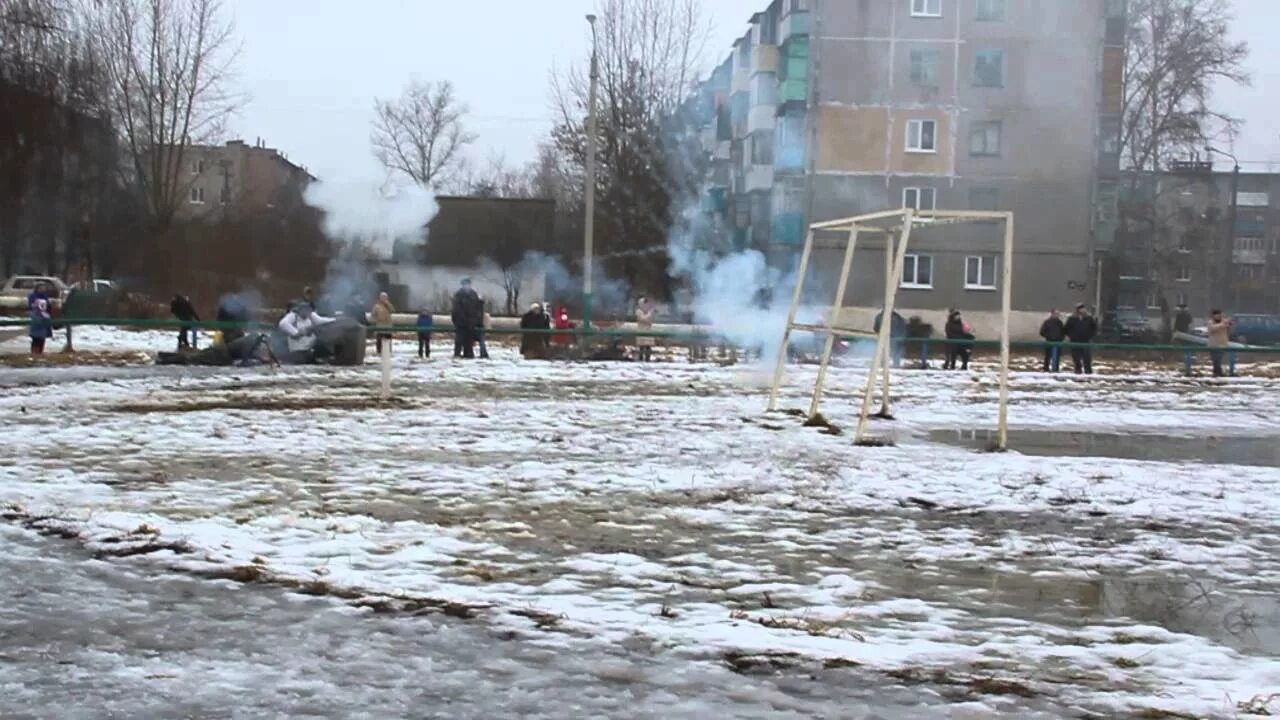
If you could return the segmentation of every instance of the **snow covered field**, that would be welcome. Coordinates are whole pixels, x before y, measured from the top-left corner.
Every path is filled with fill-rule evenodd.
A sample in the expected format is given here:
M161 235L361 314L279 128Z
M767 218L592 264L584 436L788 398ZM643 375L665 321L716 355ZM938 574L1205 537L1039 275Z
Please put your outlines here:
M1127 445L1126 459L1058 454L987 454L933 438L995 426L995 371L895 373L895 421L874 426L898 446L868 449L788 414L764 414L766 373L742 366L524 363L504 349L488 364L415 359L397 342L395 401L376 401L377 368L305 368L169 372L132 368L0 370L0 505L10 522L73 535L91 551L199 575L269 582L376 610L441 611L527 643L578 648L636 648L696 666L762 673L824 666L823 683L907 685L954 717L1109 716L1159 712L1222 718L1261 709L1280 684L1280 471L1265 453L1277 431L1279 382L1260 378L1215 382L1152 374L1086 379L1018 373L1013 390L1012 427L1043 444L1073 431L1103 432ZM859 368L836 368L822 412L837 426L852 429ZM791 367L783 407L807 409L814 368ZM1168 459L1164 448L1206 447L1199 462ZM827 688L836 718L842 693Z

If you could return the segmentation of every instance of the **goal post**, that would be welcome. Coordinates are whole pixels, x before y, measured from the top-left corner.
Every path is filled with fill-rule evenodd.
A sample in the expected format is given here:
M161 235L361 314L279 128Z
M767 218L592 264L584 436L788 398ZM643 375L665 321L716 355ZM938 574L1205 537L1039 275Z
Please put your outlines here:
M773 374L767 409L776 412L788 351L788 345L795 330L825 333L809 411L810 419L818 415L837 334L875 336L876 344L863 390L855 441L860 444L866 441L877 377L881 379L879 417L890 417L892 321L913 229L967 223L995 221L1004 225L1001 271L1001 311L998 432L997 447L1002 450L1008 447L1008 428L1010 332L1014 238L1014 217L1012 212L924 210L905 209L885 211L811 224L802 250L792 302ZM871 239L878 236L884 240L884 293L880 313L880 328L875 333L843 326L840 319L856 252L865 246L863 238ZM847 233L844 239L844 254L833 305L820 325L796 322L796 318L803 300L807 274L818 233Z

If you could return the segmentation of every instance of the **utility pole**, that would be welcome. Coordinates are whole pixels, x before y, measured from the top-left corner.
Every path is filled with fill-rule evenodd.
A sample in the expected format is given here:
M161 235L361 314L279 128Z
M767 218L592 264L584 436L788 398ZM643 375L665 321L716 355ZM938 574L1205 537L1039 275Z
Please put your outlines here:
M1214 284L1218 289L1213 304L1220 308L1227 303L1229 287L1235 288L1236 305L1239 306L1239 294L1238 279L1232 276L1236 227L1238 216L1238 203L1240 163L1236 156L1213 147L1207 147L1208 152L1215 152L1230 158L1234 162L1230 187L1228 214L1225 245L1217 255L1220 263L1220 273Z
M585 198L583 280L584 311L583 328L590 332L593 307L593 268L597 141L598 127L597 102L597 89L599 76L597 48L596 15L588 14L586 18L591 28L592 40L589 81L587 155Z

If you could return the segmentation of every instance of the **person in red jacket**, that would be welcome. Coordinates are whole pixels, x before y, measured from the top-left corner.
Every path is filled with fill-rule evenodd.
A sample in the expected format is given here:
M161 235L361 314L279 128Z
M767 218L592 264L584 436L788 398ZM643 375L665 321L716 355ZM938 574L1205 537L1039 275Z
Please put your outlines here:
M556 330L572 330L575 326L570 320L568 311L566 307L562 305L557 308L555 317L554 326ZM566 346L573 344L572 335L568 334L555 334L552 340L554 344Z

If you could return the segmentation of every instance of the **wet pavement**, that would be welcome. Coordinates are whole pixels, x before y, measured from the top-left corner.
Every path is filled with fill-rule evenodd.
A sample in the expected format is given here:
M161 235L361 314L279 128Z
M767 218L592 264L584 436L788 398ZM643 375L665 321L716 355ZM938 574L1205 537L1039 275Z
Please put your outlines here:
M504 639L480 626L445 618L372 615L330 600L292 594L277 588L212 581L155 571L126 561L98 562L72 544L0 524L0 574L7 578L0 593L0 715L13 720L29 718L413 718L578 717L645 718L924 718L989 717L1001 702L949 704L927 687L905 687L880 676L863 675L847 669L781 672L766 666L741 675L722 665L688 660L650 649ZM1010 708L1008 717L1030 717Z
M1048 457L1099 457L1134 460L1273 467L1280 466L1280 436L1246 436L1213 434L1207 431L1203 434L1172 435L1028 430L1010 430L1008 434L1010 447L1023 454ZM981 450L993 447L997 434L990 430L935 430L928 435L931 441Z

